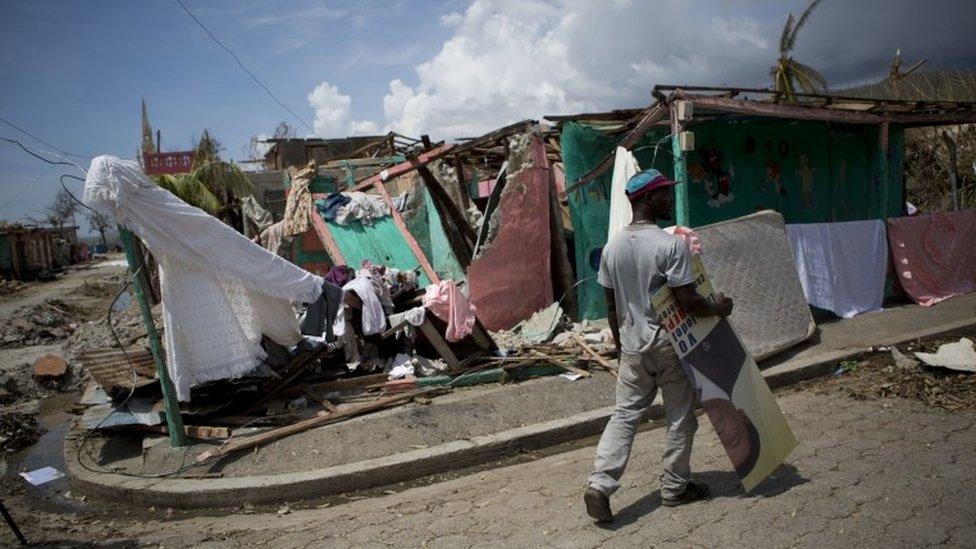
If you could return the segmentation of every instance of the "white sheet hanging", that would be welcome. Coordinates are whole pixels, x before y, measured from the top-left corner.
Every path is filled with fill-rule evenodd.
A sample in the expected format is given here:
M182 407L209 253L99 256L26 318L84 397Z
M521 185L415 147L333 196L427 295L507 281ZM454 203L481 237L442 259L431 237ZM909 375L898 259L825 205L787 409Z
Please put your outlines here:
M787 233L801 283L808 303L819 308L831 311L841 317L848 318L863 313L882 309L888 256L888 246L884 224L880 219L833 223L799 224L786 225Z
M189 400L191 387L205 381L238 377L255 368L265 356L260 344L262 333L283 345L292 345L301 338L291 302L313 303L322 291L323 279L296 266L253 243L216 218L184 202L148 179L137 163L110 156L99 156L93 160L86 179L84 201L97 211L109 215L142 239L159 263L167 367L181 401Z
M629 179L640 170L634 154L622 147L616 147L615 160L612 179L608 233L608 240L632 221L632 210L625 193L626 184Z

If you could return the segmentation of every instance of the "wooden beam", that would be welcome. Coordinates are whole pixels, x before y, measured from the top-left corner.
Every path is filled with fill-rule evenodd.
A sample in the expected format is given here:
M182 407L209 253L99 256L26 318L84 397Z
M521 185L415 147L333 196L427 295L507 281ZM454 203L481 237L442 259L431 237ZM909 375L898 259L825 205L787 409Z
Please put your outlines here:
M632 129L618 142L617 146L629 149L656 123L664 118L668 113L667 106L659 102L655 102L642 112ZM578 180L566 188L566 193L572 192L596 179L605 171L613 165L616 146L601 162Z
M377 182L381 182L410 172L414 170L418 167L426 164L443 156L454 148L454 144L445 144L412 158L408 158L405 162L396 165L381 171L365 179L345 191L348 192L361 191L372 186Z
M435 270L420 247L417 241L409 231L400 213L397 209L384 185L382 180L376 180L373 186L390 209L390 213L394 223L398 229L423 270L432 284L437 284L440 280Z
M759 102L724 97L687 94L679 91L674 94L677 98L693 102L697 110L702 108L749 115L804 120L810 120L857 124L880 124L886 117L875 114L821 108Z
M314 229L325 249L331 258L334 265L344 265L345 261L343 256L336 243L326 223L318 212L313 200L309 215Z
M427 318L420 326L420 330L428 341L447 363L449 370L453 372L458 370L460 365L460 361L450 348L446 341Z
M378 399L370 403L345 409L340 411L296 422L296 423L257 435L231 442L219 448L201 453L195 460L199 463L212 458L224 456L241 450L253 448L295 434L317 427L375 411L406 403L411 401L418 396L443 392L442 388L413 391L393 396Z

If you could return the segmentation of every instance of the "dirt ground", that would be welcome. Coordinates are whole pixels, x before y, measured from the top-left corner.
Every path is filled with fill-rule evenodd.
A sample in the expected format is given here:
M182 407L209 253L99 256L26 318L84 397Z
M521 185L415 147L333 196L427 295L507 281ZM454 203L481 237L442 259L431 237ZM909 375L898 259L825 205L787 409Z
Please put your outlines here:
M45 400L66 394L77 394L88 376L74 358L80 341L93 339L83 335L77 340L75 335L97 333L104 330L106 313L111 302L123 284L124 264L117 255L106 260L74 267L54 281L32 283L17 291L0 296L0 312L4 321L0 329L0 457L7 456L35 442L44 430L37 417ZM45 355L57 355L68 363L66 375L51 379L38 379L33 374L33 362Z

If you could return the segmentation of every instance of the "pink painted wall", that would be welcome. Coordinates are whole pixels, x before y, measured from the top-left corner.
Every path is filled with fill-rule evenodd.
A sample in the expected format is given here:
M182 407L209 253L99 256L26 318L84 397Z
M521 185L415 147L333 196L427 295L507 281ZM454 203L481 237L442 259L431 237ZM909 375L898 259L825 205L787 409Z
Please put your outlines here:
M554 301L550 271L549 193L549 168L542 141L536 138L530 146L534 166L522 170L513 178L509 178L500 198L499 229L495 239L468 268L467 275L471 298L477 308L477 316L489 330L508 329Z

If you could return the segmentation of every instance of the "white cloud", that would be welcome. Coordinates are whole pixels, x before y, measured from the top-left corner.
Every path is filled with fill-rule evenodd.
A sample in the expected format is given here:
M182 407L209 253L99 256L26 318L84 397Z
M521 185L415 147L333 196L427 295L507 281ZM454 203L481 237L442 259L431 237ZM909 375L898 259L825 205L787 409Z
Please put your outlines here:
M383 104L387 123L393 130L412 135L427 133L448 138L475 135L520 119L588 110L642 106L650 101L649 91L654 84L676 83L762 85L775 55L764 38L777 30L721 4L676 0L655 2L564 0L554 3L543 0L476 0L462 13L448 13L440 18L441 25L454 31L435 56L415 67L417 84L407 85L402 78L391 81Z
M342 94L336 86L322 80L306 98L315 111L315 118L313 125L316 135L323 137L342 137L350 135L362 135L378 133L380 129L377 123L367 120L353 120L351 114L351 106L352 102L350 96Z

